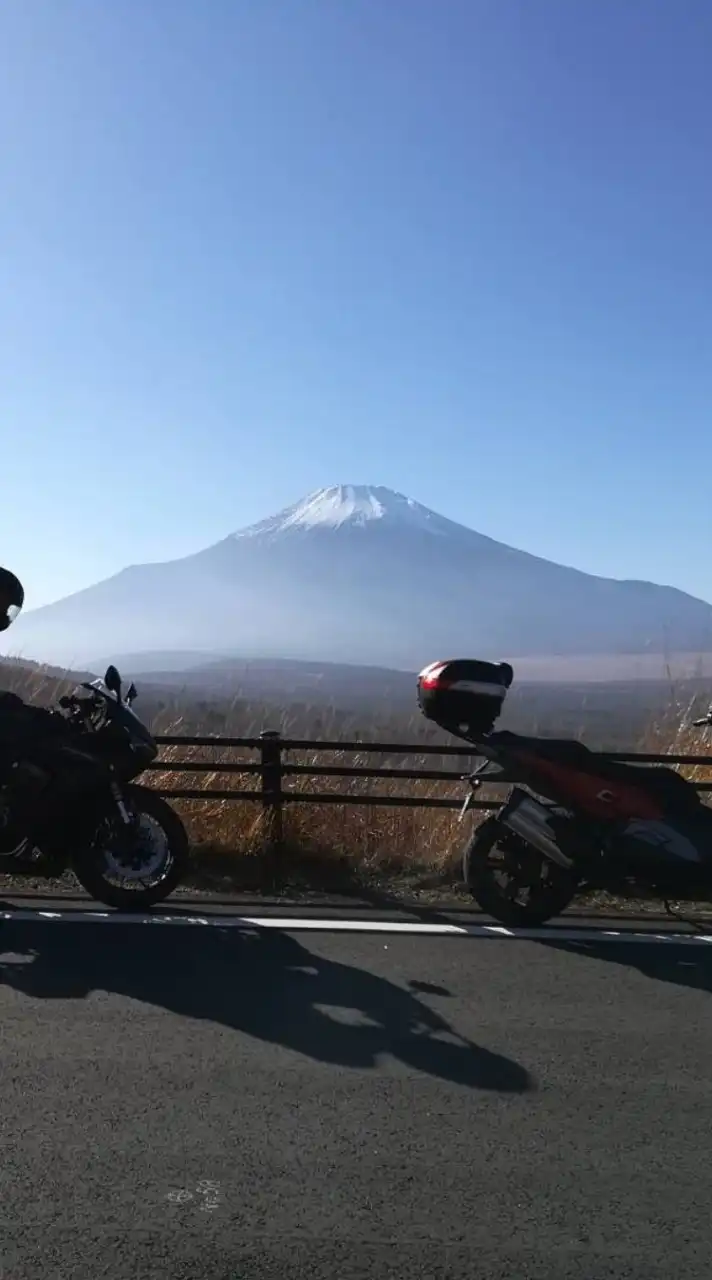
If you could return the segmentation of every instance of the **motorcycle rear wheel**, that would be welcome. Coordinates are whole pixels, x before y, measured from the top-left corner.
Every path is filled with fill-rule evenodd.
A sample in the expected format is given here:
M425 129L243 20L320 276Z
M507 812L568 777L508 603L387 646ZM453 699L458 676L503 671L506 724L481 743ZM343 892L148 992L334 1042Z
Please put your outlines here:
M189 865L189 842L185 828L178 814L159 796L149 788L131 785L126 792L126 802L134 818L134 830L126 831L117 814L100 825L89 847L74 861L73 870L82 887L96 900L110 907L126 911L144 910L168 898L183 880ZM156 831L155 835L163 838L161 851L148 834L149 823Z
M505 926L520 927L542 925L565 910L574 898L579 882L578 874L561 867L535 849L518 836L501 825L496 817L491 817L478 826L463 854L463 880L482 911ZM522 900L521 895L525 890L526 898Z

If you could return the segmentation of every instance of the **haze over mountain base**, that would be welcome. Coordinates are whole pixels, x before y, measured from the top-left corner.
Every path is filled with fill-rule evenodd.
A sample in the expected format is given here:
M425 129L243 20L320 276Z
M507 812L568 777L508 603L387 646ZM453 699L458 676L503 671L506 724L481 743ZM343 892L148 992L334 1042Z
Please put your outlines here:
M339 486L319 491L282 512L189 557L167 563L134 566L65 599L26 614L4 638L4 652L74 667L92 665L99 655L155 653L201 655L202 660L225 655L379 666L414 672L439 656L472 655L506 660L537 666L540 678L557 678L556 671L568 666L567 678L615 678L661 677L667 662L682 654L685 667L712 651L712 606L677 589L644 582L604 579L553 563L502 544L435 513L403 495L379 487Z

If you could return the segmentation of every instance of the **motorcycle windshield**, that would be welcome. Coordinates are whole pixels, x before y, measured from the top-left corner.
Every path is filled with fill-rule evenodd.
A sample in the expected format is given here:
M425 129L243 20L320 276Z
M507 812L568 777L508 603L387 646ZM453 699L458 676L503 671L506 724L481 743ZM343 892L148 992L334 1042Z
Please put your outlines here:
M108 689L103 678L97 678L84 687L92 688L108 700L112 701L116 701L116 695Z

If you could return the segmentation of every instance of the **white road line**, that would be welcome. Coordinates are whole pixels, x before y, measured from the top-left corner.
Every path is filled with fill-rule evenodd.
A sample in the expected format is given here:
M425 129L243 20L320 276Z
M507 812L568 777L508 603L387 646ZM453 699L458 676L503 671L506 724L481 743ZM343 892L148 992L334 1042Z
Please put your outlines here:
M401 921L330 919L286 917L282 918L269 917L244 917L243 922L253 926L268 928L338 932L369 932L395 934L445 935L467 935L469 928L452 924Z
M412 936L450 936L496 940L527 940L555 942L624 943L697 946L712 945L712 935L672 932L663 934L651 931L574 927L506 928L500 925L457 924L402 921L321 918L317 917L237 916L216 914L211 916L130 913L98 910L64 911L20 909L0 912L0 922L60 923L147 926L163 925L245 929L260 928L293 932L352 933ZM0 926L0 946L3 940Z

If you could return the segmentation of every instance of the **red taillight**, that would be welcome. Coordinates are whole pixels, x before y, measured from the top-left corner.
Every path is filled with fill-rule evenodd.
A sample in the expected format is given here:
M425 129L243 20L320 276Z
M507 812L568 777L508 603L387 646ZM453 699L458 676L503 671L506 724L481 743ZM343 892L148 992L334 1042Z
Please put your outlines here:
M450 687L452 682L441 679L442 673L447 666L450 665L450 661L444 662L440 662L434 663L427 667L420 673L419 682L421 689L431 690L436 689L446 689Z

